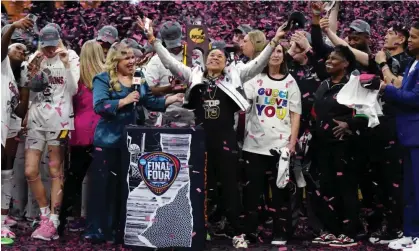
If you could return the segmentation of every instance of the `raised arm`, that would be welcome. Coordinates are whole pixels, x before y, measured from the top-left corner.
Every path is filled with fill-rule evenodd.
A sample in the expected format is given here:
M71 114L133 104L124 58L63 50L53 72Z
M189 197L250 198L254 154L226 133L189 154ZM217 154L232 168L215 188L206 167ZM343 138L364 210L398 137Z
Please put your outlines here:
M323 29L328 37L335 46L339 45L343 45L348 47L354 54L358 62L365 66L369 66L369 58L368 54L352 47L343 39L336 35L336 33L332 31L329 27L329 21L327 18L323 18L325 19L320 20L320 25L321 29Z
M13 23L6 32L2 35L1 40L1 61L2 61L7 57L8 51L8 47L10 44L12 36L16 28L17 29L28 29L33 27L33 23L29 18L25 17Z
M279 43L280 39L284 37L286 33L284 30L288 23L285 23L279 27L274 38L271 41L257 57L249 62L245 64L238 65L236 66L240 73L240 77L242 82L243 83L251 79L261 72L266 66L269 60L270 56L275 48Z
M191 75L192 69L188 67L171 56L169 51L164 47L160 41L156 39L153 33L153 29L151 25L147 31L143 22L139 17L137 20L137 24L139 28L146 32L147 37L150 44L152 45L164 66L171 71L174 76L184 81L189 81Z

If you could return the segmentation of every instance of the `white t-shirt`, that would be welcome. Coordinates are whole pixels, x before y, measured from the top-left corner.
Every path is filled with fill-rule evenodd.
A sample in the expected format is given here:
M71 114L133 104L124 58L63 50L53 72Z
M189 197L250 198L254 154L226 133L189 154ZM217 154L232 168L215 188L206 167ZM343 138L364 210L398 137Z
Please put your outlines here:
M1 63L1 124L1 133L2 145L5 146L10 125L11 117L15 108L16 108L19 103L19 95L18 86L14 77L10 63L8 55Z
M64 65L58 55L53 58L45 59L41 62L40 69L41 71L47 68L52 72L48 79L48 87L42 92L31 92L31 100L32 102L29 109L28 122L28 128L43 131L51 131L74 130L74 118L72 98L77 92L78 82L80 77L79 60L79 56L72 50L68 50L69 56L70 69L65 69Z
M271 156L270 149L277 147L280 148L284 147L288 144L291 133L291 122L290 111L301 114L301 97L299 88L294 78L289 73L281 80L272 79L268 74L261 73L251 80L245 83L244 88L247 98L253 102L250 110L246 115L246 133L243 150L254 153Z

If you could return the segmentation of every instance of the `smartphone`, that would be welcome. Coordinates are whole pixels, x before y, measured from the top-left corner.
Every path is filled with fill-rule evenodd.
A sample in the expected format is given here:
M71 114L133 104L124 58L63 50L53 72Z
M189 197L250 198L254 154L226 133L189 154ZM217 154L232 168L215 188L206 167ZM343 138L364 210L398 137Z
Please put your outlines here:
M327 13L328 12L333 8L336 3L336 1L328 1L325 6L324 9Z
M38 18L36 15L30 13L30 14L27 15L27 18L31 20L32 20L35 24Z
M145 18L144 25L146 31L148 32L149 28L150 30L151 20L149 18Z

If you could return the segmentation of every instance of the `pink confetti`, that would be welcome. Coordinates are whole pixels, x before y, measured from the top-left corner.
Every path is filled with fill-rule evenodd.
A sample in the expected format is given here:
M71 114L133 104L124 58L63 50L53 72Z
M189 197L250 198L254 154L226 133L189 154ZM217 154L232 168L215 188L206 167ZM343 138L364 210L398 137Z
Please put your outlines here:
M343 176L343 173L341 172L337 172L337 176Z
M396 143L394 142L396 141L390 141L389 144L391 144L391 145Z
M393 186L396 188L400 187L399 186L399 184L395 183L393 183Z
M111 106L111 104L107 104L103 107L106 109L110 108Z
M222 142L225 144L227 144L227 142L225 141Z
M231 150L229 148L224 146L223 149L227 151Z
M325 124L323 128L325 129L323 130L327 130L329 126L329 124Z
M350 220L347 219L342 222L344 223L348 223Z
M274 212L276 212L276 209L272 208L269 208L269 211Z
M262 86L263 82L264 81L260 79L258 80L257 81L258 85L261 86Z
M287 247L280 247L279 246L278 251L287 251L288 250Z
M311 94L308 92L306 93L301 97L305 98L309 96Z
M61 118L62 114L61 109L60 107L56 107L55 109Z
M48 103L47 105L46 103L45 108L50 109L51 109L51 107ZM60 114L60 116L61 116L61 115Z
M328 206L333 212L334 210L333 206L329 204Z
M316 192L317 196L320 196L320 192L318 190L314 191Z
M199 191L197 192L201 193L201 189L199 188L197 188L196 191Z
M95 150L98 151L102 151L102 148L98 147L96 147Z
M196 232L192 232L192 239L196 234Z

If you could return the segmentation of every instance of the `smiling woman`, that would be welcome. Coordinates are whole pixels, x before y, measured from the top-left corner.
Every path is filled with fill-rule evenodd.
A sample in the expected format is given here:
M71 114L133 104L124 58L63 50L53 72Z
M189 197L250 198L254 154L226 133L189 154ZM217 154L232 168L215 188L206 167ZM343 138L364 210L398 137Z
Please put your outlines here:
M125 126L131 124L137 113L136 104L143 106L152 111L165 111L165 107L175 102L182 101L183 95L179 94L168 97L159 97L153 96L146 82L139 85L134 85L133 80L135 61L134 51L124 43L115 43L108 52L105 65L105 71L95 76L93 80L93 102L95 112L101 116L95 131L93 144L94 146L93 161L88 171L88 185L89 189L87 199L87 222L88 228L84 237L88 239L94 239L98 241L113 240L112 230L116 223L119 216L120 203L118 199L121 192L121 162L123 146L122 134ZM142 114L140 121L144 121L144 114Z

